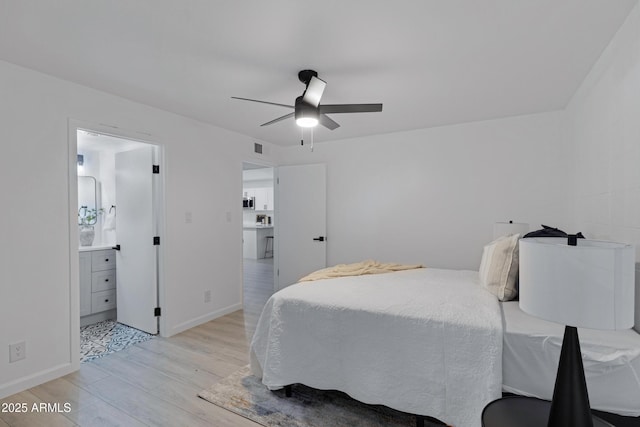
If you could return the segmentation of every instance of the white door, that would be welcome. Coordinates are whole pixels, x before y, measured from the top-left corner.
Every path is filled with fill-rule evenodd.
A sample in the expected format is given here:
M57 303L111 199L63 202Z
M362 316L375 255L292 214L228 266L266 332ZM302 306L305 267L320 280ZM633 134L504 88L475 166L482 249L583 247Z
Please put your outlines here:
M326 267L326 168L324 164L284 166L275 169L276 176L274 194L275 198L274 271L274 282L276 291L297 282L302 277L316 270Z
M154 312L157 305L157 279L156 258L157 250L153 240L155 233L155 219L153 205L153 146L145 147L115 154L117 220L116 233L117 244L120 248L116 257L117 291L117 318L119 322L152 334L158 334L158 322Z

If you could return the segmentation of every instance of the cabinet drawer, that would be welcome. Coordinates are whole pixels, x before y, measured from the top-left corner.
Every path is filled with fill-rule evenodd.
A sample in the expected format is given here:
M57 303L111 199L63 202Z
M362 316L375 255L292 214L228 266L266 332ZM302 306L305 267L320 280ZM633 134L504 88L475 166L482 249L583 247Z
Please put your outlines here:
M111 270L105 270L92 273L92 292L96 292L103 291L111 289L115 289L116 285L116 270L115 269Z
M92 293L92 313L95 313L116 308L116 293L115 288L114 290L110 290Z
M116 268L115 251L113 250L104 250L100 251L92 251L92 271L98 271Z

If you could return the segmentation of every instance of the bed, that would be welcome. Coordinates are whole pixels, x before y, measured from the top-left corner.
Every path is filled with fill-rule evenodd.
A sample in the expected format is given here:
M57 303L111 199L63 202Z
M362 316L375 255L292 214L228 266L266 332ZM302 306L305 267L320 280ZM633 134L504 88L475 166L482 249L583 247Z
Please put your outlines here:
M375 275L337 278L293 285L274 294L266 304L251 344L251 369L272 391L298 382L319 389L337 389L366 404L380 404L405 412L436 418L456 427L478 427L483 406L506 392L551 399L564 326L529 316L520 310L517 301L502 302L482 284L483 266L479 272L428 268ZM628 417L640 417L640 336L633 329L622 331L579 330L590 400L592 408ZM620 425L640 425L640 419L633 418Z
M483 407L502 394L502 317L498 299L479 285L479 272L425 268L384 274L336 278L292 285L274 294L264 308L251 344L251 369L269 389L278 389L294 383L301 383L314 388L339 390L364 403L381 404L404 412L433 417L458 427L477 427Z

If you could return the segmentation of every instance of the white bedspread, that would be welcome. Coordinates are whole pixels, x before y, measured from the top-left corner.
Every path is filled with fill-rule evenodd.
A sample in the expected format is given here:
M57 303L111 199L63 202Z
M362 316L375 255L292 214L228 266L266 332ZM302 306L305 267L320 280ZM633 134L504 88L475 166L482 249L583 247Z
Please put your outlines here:
M410 413L433 416L457 427L478 427L481 423L481 411L487 403L501 396L502 376L502 322L498 299L479 286L478 272L426 268L371 276L348 277L297 284L279 291L269 299L260 318L251 345L251 368L269 389L277 389L290 384L301 383L314 388L339 390L366 404L379 404Z

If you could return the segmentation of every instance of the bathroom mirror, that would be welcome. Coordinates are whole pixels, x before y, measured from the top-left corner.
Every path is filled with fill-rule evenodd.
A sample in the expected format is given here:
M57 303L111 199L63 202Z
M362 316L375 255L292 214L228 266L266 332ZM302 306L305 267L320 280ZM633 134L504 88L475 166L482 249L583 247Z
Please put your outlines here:
M85 223L91 226L97 222L97 218L94 211L97 209L96 194L96 179L91 176L78 176L78 225L82 224L81 218L85 217L89 212L94 212L93 220Z

